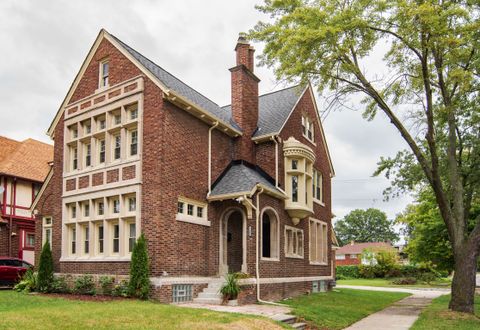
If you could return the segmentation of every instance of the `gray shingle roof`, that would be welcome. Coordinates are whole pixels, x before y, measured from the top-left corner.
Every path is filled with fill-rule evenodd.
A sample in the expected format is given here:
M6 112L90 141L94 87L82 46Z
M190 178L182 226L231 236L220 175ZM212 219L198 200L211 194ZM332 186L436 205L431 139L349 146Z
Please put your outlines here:
M232 164L226 171L220 179L215 183L210 195L212 197L220 195L231 194L242 192L250 191L254 188L256 184L261 184L272 190L279 192L272 183L256 170L243 164Z
M215 117L241 131L240 127L232 119L231 111L227 111L223 109L217 104L206 97L180 80L129 46L124 43L113 35L111 35L119 44L157 78L169 89L179 94L210 113Z
M259 117L258 128L252 137L256 137L265 135L278 133L287 119L305 88L299 85L297 85L278 91L262 95L259 98ZM231 113L231 105L221 107Z

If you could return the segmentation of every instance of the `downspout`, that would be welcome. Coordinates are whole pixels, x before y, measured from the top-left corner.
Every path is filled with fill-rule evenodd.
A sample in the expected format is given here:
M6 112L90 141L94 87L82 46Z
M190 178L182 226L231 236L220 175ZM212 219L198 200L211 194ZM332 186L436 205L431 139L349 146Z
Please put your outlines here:
M211 148L212 146L211 137L213 129L214 129L219 125L219 121L215 121L213 126L209 128L208 137L208 190L207 197L210 196L211 192L211 171L212 155Z
M10 210L9 225L9 255L11 258L12 254L12 232L13 218L12 220L13 212L13 206L15 202L14 197L16 182L16 178L13 177L11 182L10 201Z

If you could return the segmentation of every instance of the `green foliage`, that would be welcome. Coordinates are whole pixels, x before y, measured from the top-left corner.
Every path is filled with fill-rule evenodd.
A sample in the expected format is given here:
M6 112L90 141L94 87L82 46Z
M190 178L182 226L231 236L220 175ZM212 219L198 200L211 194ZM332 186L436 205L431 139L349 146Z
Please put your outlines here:
M53 259L49 243L45 242L42 249L40 257L38 273L37 284L37 290L41 292L48 292L53 281L54 277Z
M50 288L51 292L58 293L70 293L71 291L64 277L62 276L55 276Z
M31 269L28 269L23 276L20 282L18 283L14 286L14 290L18 292L24 292L26 293L31 292L36 290L38 285L38 274Z
M114 286L112 293L113 296L124 297L129 297L129 282L125 280L122 280Z
M131 296L136 297L142 299L147 299L150 291L149 268L149 264L146 240L143 234L142 234L137 241L134 246L130 266L130 273L129 292Z
M402 278L398 278L391 281L392 284L399 285L413 285L417 283L417 279L412 277L404 277Z
M337 279L349 279L360 278L360 276L358 266L354 265L347 265L345 266L336 266L336 275Z
M99 278L99 282L102 290L102 294L105 295L112 295L113 289L114 277L110 276L102 276Z
M238 274L236 273L228 273L225 278L226 282L221 286L220 293L222 294L224 301L232 300L236 299L241 289L238 283Z
M78 294L93 295L97 294L96 293L95 287L95 283L92 275L86 275L88 274L77 277L74 284L74 292Z
M357 209L352 211L343 218L335 223L335 232L340 243L340 244L344 245L353 240L360 242L384 242L389 241L394 242L398 240L398 235L394 230L394 221L388 220L385 213L377 209L370 208L366 210Z

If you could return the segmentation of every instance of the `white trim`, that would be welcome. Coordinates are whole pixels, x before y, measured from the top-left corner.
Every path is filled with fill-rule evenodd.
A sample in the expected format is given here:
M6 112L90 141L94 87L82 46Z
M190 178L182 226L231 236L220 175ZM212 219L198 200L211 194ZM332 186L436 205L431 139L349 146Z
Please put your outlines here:
M207 284L211 282L224 282L223 278L219 277L201 277L189 276L181 277L183 276L173 277L166 276L164 277L150 277L151 283L155 286L169 285L176 284ZM310 277L288 277L266 278L260 278L260 284L290 283L301 282L305 282L323 280L334 280L333 276L312 276ZM251 277L253 278L241 279L238 281L240 285L247 285L256 284L257 282L255 277Z
M206 226L211 226L211 222L208 220L201 219L193 217L190 217L186 215L177 213L176 216L176 220L178 221L195 224Z
M322 266L328 265L329 256L328 245L329 247L328 236L328 223L324 221L311 217L309 217L308 221L309 221L308 225L309 231L309 264L312 265L324 265ZM323 234L323 226L325 226L326 235L326 239L327 240L323 241L323 237L320 238L322 242L322 244L326 250L325 251L326 262L322 261L311 261L312 251L311 247L312 243L311 237L312 233L312 223L315 223L315 226L318 222L322 227L322 231L321 231ZM315 235L317 242L315 242L315 247L318 241L317 232L315 232Z
M280 261L280 219L277 211L273 208L269 206L265 206L262 210L260 214L260 220L259 229L261 234L260 237L261 244L260 247L260 259L263 261ZM275 250L276 248L276 257L263 257L263 216L265 212L269 213L273 213L275 217L276 235ZM272 256L272 250L270 247L270 253ZM271 216L269 221L272 221ZM270 235L270 241L272 238Z
M271 278L260 278L260 284L265 284L286 283L303 282L323 280L331 280L335 279L331 276L314 276L310 277L293 277ZM250 278L246 279L240 279L239 282L240 285L256 284L256 278Z

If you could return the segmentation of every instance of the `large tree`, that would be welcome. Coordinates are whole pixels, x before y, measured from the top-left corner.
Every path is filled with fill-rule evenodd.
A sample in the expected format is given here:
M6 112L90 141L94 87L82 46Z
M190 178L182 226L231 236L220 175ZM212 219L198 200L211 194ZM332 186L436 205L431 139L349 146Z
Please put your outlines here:
M394 242L398 240L398 235L395 231L393 221L389 220L384 212L374 208L370 208L365 210L359 209L353 210L343 218L339 220L335 224L335 230L337 237L342 245L346 245L349 241L368 242L385 242L387 241Z
M429 0L268 0L257 9L271 16L269 22L259 22L250 34L253 39L266 43L262 57L262 63L273 67L279 79L310 81L321 91L335 92L334 100L341 104L355 94L364 95L364 117L372 120L378 111L383 113L397 130L409 147L392 159L381 159L380 170L392 175L394 187L402 190L428 185L432 190L453 249L455 274L452 284L452 294L449 306L452 310L473 313L476 265L480 244L480 217L475 218L475 227L470 230L467 225L471 210L472 200L479 198L480 158L479 102L480 59L479 52L479 1ZM367 65L370 55L381 53L386 70L379 64Z

